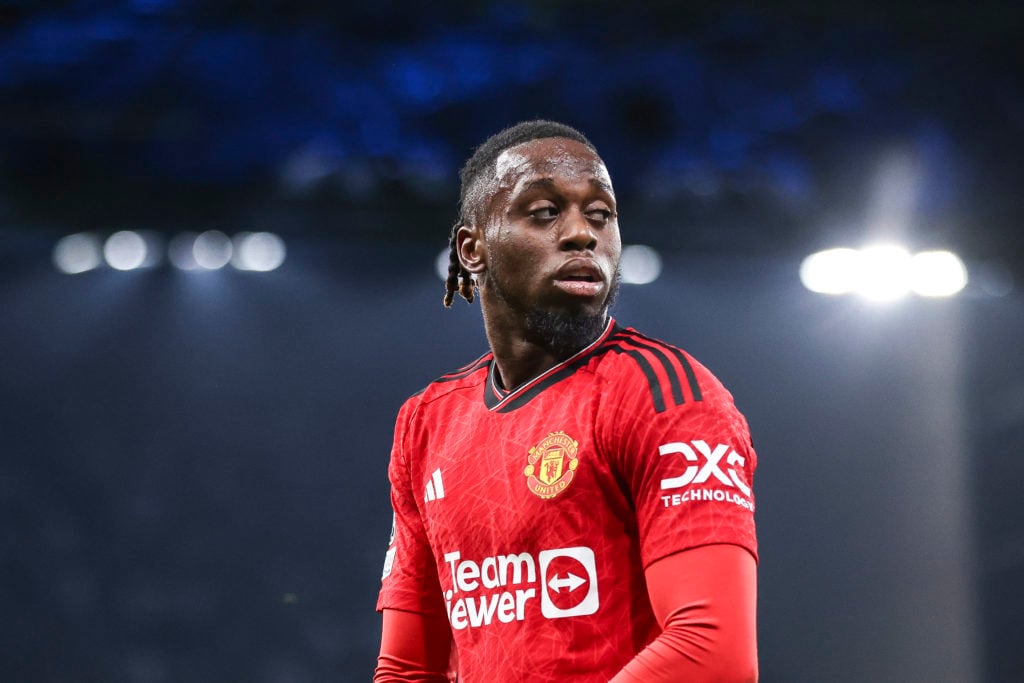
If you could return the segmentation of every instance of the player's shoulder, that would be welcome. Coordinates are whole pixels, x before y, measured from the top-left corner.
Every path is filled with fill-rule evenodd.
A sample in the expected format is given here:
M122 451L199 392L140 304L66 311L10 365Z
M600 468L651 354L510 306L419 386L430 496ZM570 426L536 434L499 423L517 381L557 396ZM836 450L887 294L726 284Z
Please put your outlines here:
M408 398L402 408L403 412L412 412L426 405L431 405L443 399L472 387L479 387L486 379L487 371L493 356L488 351L471 362L453 371L440 376Z
M716 376L688 352L676 345L642 333L636 329L617 324L603 346L602 361L596 369L609 386L623 392L649 396L657 413L664 412L676 406L689 405L696 408L724 399L731 403L731 396Z

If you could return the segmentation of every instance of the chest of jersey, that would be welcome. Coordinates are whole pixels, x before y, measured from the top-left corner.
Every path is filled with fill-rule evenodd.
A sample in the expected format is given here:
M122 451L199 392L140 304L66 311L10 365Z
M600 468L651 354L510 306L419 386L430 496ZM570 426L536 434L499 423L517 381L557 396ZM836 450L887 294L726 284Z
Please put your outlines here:
M539 618L544 620L594 615L612 594L626 591L636 576L622 568L638 566L635 529L630 501L598 443L595 427L600 395L586 394L573 400L572 382L550 391L512 412L490 412L481 402L455 403L444 424L422 430L417 436L420 459L411 475L422 483L421 515L434 556L449 618L455 631Z

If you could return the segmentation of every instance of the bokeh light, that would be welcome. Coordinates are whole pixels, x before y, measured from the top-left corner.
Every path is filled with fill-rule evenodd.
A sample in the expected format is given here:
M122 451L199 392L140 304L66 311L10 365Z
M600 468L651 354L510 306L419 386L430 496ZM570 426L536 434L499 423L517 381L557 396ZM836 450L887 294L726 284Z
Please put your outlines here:
M117 270L125 271L140 268L147 262L148 248L145 240L138 232L125 230L116 232L106 239L103 249L103 255L109 266Z
M964 289L968 281L967 269L961 259L954 253L947 251L926 251L914 255L910 264L910 286L915 293L928 297L947 297L952 296Z
M812 254L805 258L800 267L800 278L805 287L813 292L834 295L851 293L857 289L861 278L862 256L857 250L849 248L833 248Z
M286 256L286 248L283 239L274 233L266 232L244 232L238 234L232 239L233 251L231 258L231 263L236 269L248 271L265 272L274 270L281 266Z
M211 230L199 234L194 241L192 250L194 259L199 268L210 270L221 269L230 262L233 251L231 239L221 231Z
M77 233L61 238L55 245L52 254L52 259L56 268L62 272L69 274L76 274L86 272L94 269L101 265L103 260L101 242L96 235L89 233Z
M620 263L622 282L632 284L647 284L656 280L662 272L662 260L660 254L654 249L647 245L625 245L622 250Z
M857 293L870 300L877 301L891 301L906 295L910 289L910 274L909 270L911 255L905 248L895 245L884 244L866 247L862 251L861 275Z

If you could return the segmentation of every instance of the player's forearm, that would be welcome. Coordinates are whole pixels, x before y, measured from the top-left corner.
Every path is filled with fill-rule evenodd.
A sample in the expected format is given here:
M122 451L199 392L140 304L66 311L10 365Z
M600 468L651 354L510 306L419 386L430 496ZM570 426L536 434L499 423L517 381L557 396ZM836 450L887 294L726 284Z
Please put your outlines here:
M752 556L741 547L729 545L709 545L669 556L652 564L645 574L652 607L663 631L612 679L612 683L652 683L684 681L688 683L753 683L758 677L756 626L756 567Z
M372 683L448 683L449 679L446 672L424 670L422 663L406 660L383 653L379 655Z
M682 615L669 620L664 631L612 679L611 683L721 683L756 683L758 675L756 646L741 634L725 631L708 615L701 615L699 606L690 615Z
M451 652L451 639L447 621L443 616L427 615L390 609L383 609L382 642L373 679L373 683L449 683L448 675Z

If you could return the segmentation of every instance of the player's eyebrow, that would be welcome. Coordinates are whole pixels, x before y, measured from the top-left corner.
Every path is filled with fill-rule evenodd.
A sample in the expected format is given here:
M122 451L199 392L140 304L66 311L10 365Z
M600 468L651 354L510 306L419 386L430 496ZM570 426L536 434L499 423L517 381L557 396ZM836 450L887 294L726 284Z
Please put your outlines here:
M596 187L602 190L614 198L614 191L610 184L598 178L594 177L589 180L591 185Z
M534 179L526 183L522 188L521 192L526 192L537 188L554 189L555 185L553 178L549 177L543 177Z
M554 190L556 185L554 179L550 177L543 177L531 180L524 185L521 192L526 192L535 188L540 187L545 189ZM589 184L613 197L615 196L611 185L596 177L589 178Z

